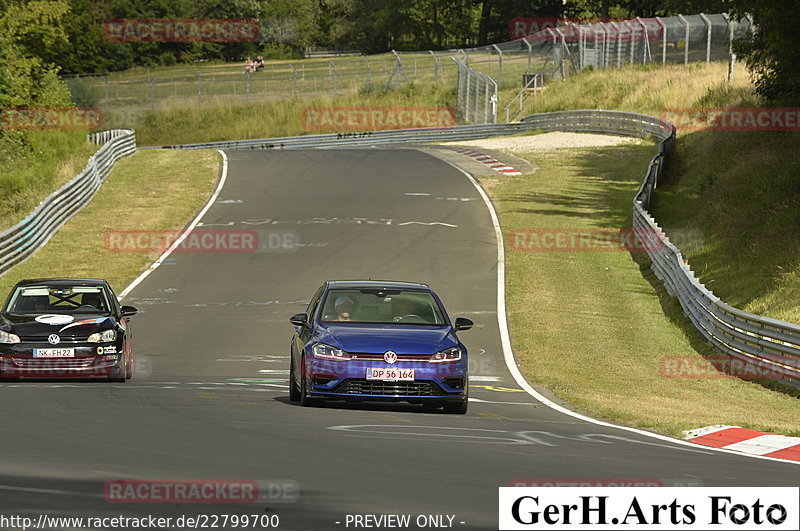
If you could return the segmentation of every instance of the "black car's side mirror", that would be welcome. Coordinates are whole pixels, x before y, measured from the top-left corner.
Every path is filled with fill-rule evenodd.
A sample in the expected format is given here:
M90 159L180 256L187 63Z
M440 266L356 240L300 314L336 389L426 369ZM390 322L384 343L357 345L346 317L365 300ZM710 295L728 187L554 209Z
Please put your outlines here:
M455 330L458 331L464 330L468 330L473 327L474 323L472 320L462 317L458 317L455 322Z
M121 314L123 317L127 317L132 316L138 313L138 309L136 307L130 306L122 306L121 309Z
M308 326L308 318L306 313L300 313L293 316L289 319L292 324L296 326Z

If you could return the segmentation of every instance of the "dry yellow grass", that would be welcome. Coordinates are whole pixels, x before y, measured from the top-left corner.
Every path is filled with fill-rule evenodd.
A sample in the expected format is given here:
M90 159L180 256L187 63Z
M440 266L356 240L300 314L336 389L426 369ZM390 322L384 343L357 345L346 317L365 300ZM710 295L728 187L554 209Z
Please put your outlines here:
M160 252L117 252L107 249L104 238L107 232L134 231L167 231L181 229L205 203L213 190L219 174L220 155L214 150L190 151L166 150L138 151L135 156L118 161L111 175L89 204L60 230L47 245L26 262L14 268L0 279L0 293L7 293L14 284L23 278L56 277L86 277L107 279L118 293L154 260Z

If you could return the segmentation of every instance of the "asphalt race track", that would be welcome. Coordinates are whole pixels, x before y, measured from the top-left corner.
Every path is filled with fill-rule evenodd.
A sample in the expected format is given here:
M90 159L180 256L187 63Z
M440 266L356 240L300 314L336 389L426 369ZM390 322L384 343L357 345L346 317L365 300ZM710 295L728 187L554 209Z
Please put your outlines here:
M0 434L0 514L35 516L43 514L75 516L229 514L277 514L281 529L345 529L347 514L451 515L454 529L497 529L498 488L526 478L613 478L658 481L666 485L729 486L797 486L798 468L794 465L693 448L582 421L549 409L521 390L504 364L497 321L497 245L489 211L471 182L461 172L431 156L411 149L313 151L229 151L228 183L202 220L204 229L256 231L261 247L257 252L175 252L124 300L141 310L133 319L138 373L127 384L52 382L2 382L0 389L3 416ZM409 280L429 283L443 299L452 317L464 316L476 321L476 328L459 334L470 350L471 402L467 416L423 412L420 406L327 404L324 408L304 408L287 401L288 349L292 330L287 317L304 310L309 297L324 280L353 278ZM166 480L221 479L271 481L299 487L299 498L244 504L109 503L102 495L105 481L120 479Z

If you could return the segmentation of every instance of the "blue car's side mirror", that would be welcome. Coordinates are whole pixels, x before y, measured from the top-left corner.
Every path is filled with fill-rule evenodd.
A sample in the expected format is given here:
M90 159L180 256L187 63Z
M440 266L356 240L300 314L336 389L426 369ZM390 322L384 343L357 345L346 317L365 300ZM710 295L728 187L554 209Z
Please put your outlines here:
M292 324L296 326L308 326L308 321L307 314L303 313L300 313L293 316L289 319Z
M473 327L474 323L471 319L460 317L455 320L455 331L467 330Z

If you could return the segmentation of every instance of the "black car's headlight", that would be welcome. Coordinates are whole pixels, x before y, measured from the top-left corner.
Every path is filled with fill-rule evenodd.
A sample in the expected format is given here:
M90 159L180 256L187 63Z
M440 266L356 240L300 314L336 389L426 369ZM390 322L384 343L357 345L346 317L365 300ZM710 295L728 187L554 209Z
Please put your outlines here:
M115 329L109 329L104 331L91 334L87 339L88 342L97 343L112 342L116 340L117 333Z
M7 344L11 344L20 343L20 338L15 334L0 330L0 343Z
M320 359L342 361L346 361L351 359L351 355L343 350L320 343L318 343L313 346L312 351L315 358Z
M433 363L437 363L452 362L461 360L462 356L462 350L458 347L452 347L436 353L430 357L429 362Z

